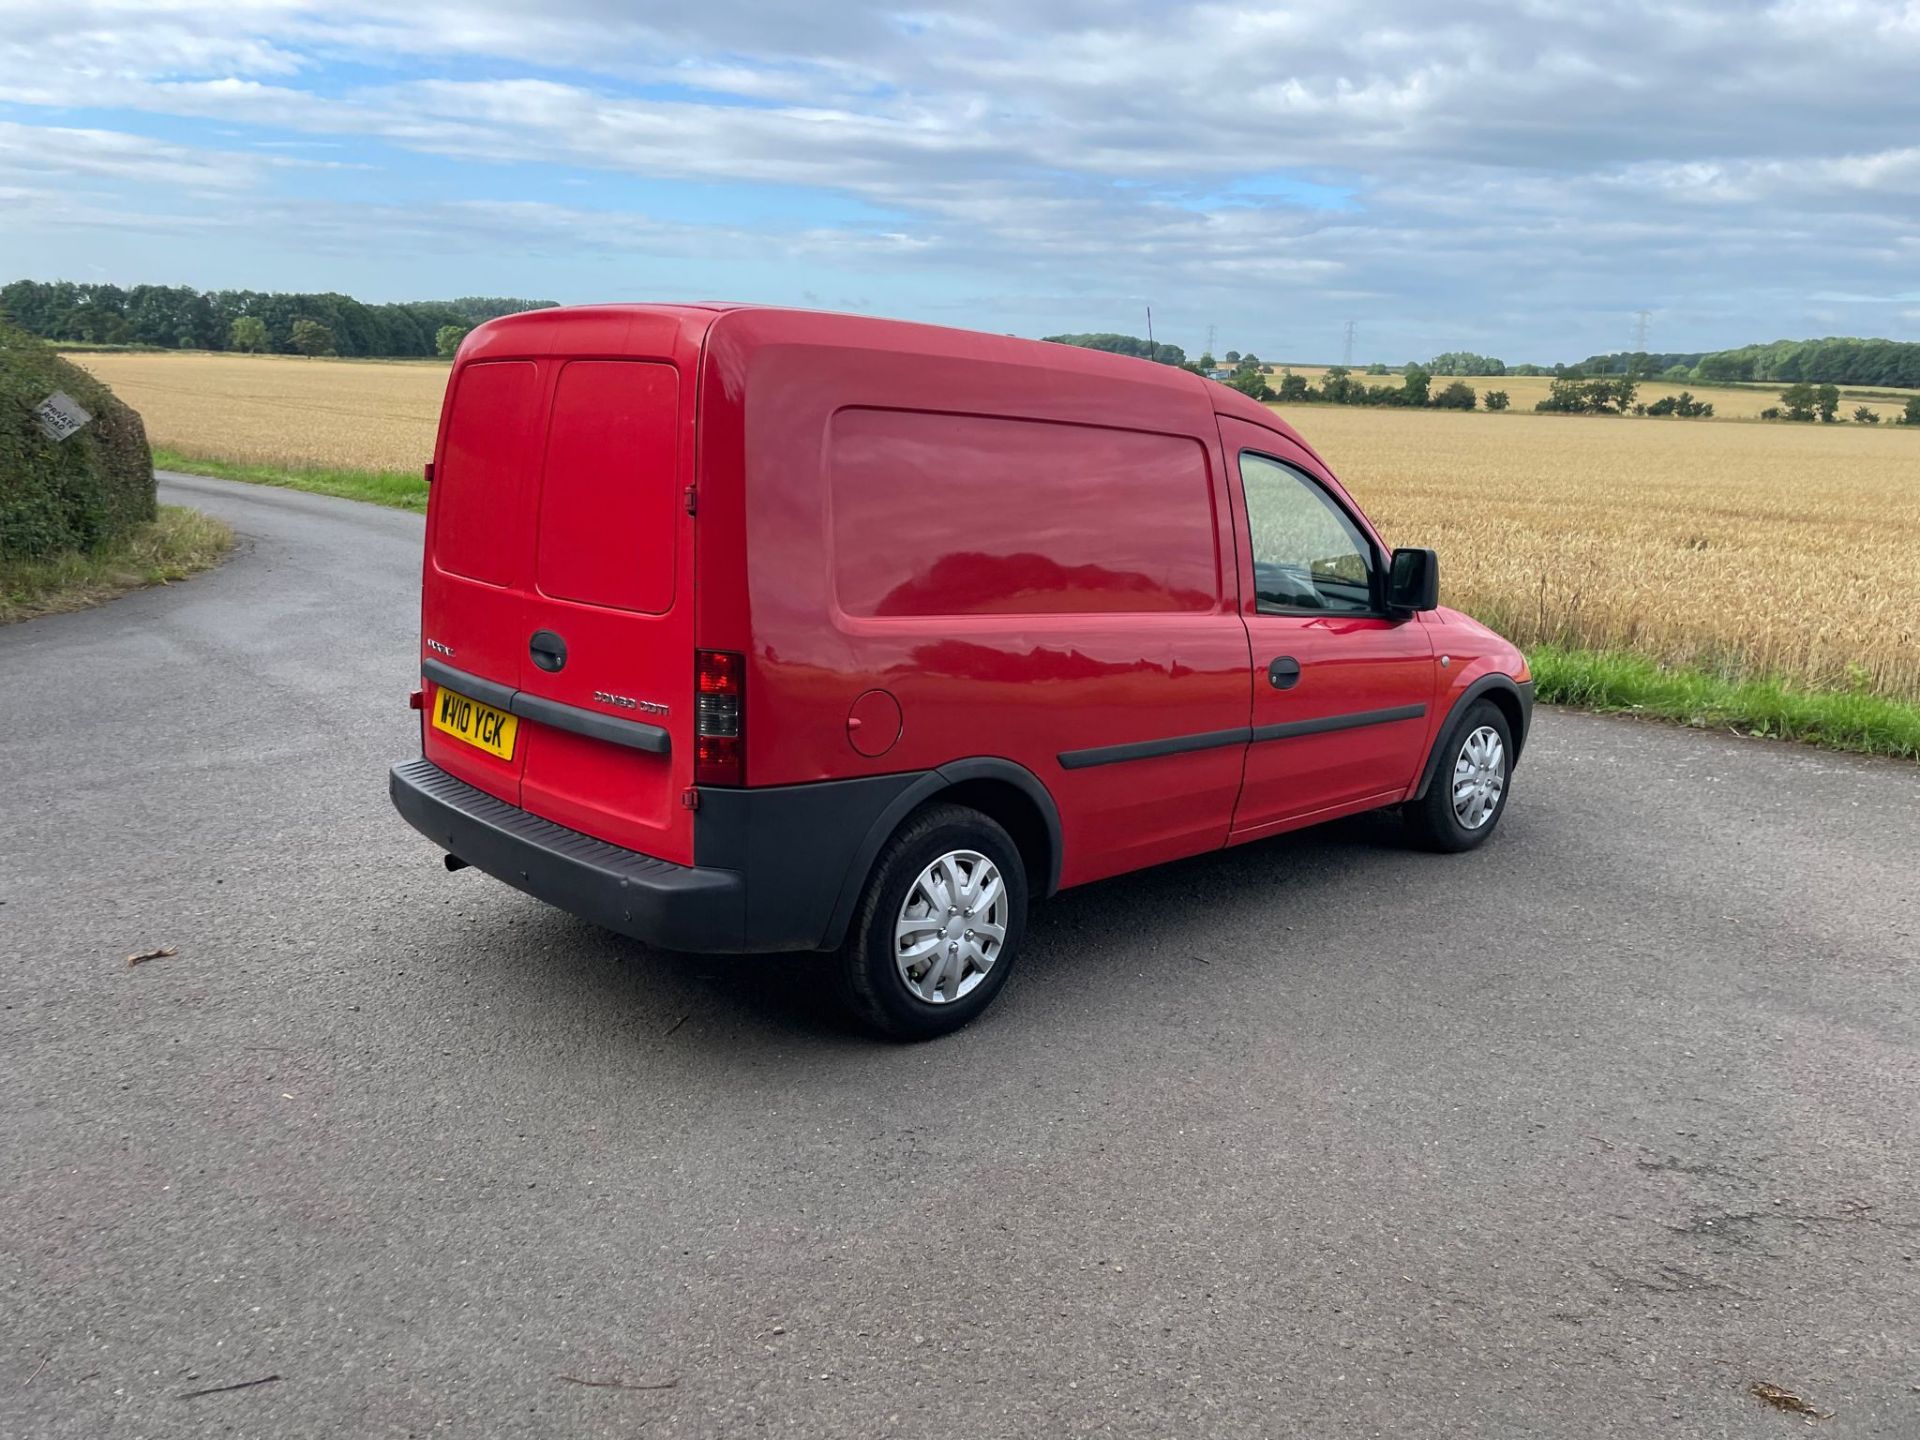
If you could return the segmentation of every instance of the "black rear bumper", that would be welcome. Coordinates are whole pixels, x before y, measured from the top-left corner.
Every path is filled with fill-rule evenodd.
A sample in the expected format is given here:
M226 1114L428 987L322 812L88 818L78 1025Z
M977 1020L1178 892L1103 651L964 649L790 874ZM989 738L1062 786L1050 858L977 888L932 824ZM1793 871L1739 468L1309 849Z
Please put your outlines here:
M746 884L739 871L683 866L624 849L541 818L466 784L422 757L392 766L389 791L396 809L411 825L457 858L533 896L601 926L663 948L700 952L734 952L751 948L746 931Z
M622 848L542 818L458 780L423 757L392 766L389 791L397 809L416 829L462 861L583 919L664 948L695 952L764 953L833 948L840 943L880 847L916 806L956 785L992 779L1029 793L1046 832L1050 868L1040 877L1049 894L1058 882L1059 821L1044 790L1029 774L1002 760L970 759L934 769L766 787L701 789L694 821L694 866L683 866Z

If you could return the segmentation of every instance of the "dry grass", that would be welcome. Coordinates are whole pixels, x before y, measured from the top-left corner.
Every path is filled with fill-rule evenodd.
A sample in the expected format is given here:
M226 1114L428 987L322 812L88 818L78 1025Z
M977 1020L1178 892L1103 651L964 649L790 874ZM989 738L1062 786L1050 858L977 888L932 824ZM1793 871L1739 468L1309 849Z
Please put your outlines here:
M1920 700L1920 620L1905 587L1914 539L1920 536L1920 434L1905 427L1730 425L1621 418L1452 414L1331 407L1298 407L1289 417L1352 490L1392 543L1430 545L1441 552L1444 597L1526 644L1544 642L1595 650L1629 650L1734 678L1770 673L1821 687L1866 689L1904 700Z
M154 520L136 528L131 534L92 553L71 552L39 560L0 560L0 625L47 614L87 608L137 588L174 582L215 564L233 545L233 531L224 522L184 507L162 505Z
M1904 588L1920 523L1920 433L1904 427L1764 425L1626 418L1536 416L1525 412L1545 378L1509 377L1475 384L1509 389L1517 412L1500 415L1305 406L1287 412L1395 542L1439 548L1447 599L1526 643L1637 652L1736 679L1765 673L1816 686L1864 689L1905 701L1920 700L1920 622ZM430 454L446 371L443 364L336 362L260 357L146 354L76 356L142 411L156 447L245 465L389 470L414 475ZM1722 417L1772 402L1772 391L1707 390Z

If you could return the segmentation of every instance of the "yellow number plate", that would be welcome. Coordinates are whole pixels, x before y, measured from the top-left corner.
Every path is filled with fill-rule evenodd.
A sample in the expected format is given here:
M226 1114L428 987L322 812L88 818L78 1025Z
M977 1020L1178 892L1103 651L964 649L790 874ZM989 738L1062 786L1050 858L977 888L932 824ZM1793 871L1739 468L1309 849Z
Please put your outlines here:
M512 759L517 729L517 717L469 698L441 686L436 695L432 719L434 728L503 759Z

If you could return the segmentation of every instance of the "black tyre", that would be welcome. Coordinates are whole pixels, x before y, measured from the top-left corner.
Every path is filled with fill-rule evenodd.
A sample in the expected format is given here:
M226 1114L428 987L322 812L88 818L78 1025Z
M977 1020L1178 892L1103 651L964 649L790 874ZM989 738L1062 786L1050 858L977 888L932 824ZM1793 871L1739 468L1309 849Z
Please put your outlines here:
M881 851L858 905L839 956L843 987L851 1008L867 1025L895 1040L922 1040L952 1032L979 1016L1006 983L1023 939L1028 895L1026 873L1020 853L1005 830L987 815L955 804L934 804L912 814Z
M1404 814L1411 837L1423 847L1442 852L1462 852L1484 843L1495 830L1511 792L1513 747L1510 725L1503 711L1492 701L1482 699L1471 704L1441 739L1438 750L1439 760L1425 796L1405 806Z

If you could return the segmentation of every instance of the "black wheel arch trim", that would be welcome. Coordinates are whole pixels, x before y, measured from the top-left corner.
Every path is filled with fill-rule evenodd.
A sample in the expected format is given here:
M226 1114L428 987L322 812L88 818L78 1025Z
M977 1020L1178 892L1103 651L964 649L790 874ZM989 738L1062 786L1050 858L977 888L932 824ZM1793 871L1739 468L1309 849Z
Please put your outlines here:
M1016 762L999 757L970 757L941 765L922 774L892 800L869 827L846 872L846 877L821 944L824 950L840 946L881 848L912 812L954 786L973 780L994 780L1012 785L1036 806L1047 831L1050 864L1041 894L1049 896L1058 890L1062 856L1062 830L1057 806L1047 789L1033 773Z
M1519 708L1520 722L1513 734L1513 763L1518 763L1530 725L1534 696L1534 681L1517 681L1505 674L1496 672L1472 682L1456 699L1437 729L1421 773L1419 784L1410 799L1417 800L1425 798L1442 760L1444 744L1459 717L1476 701L1495 691L1510 695Z

